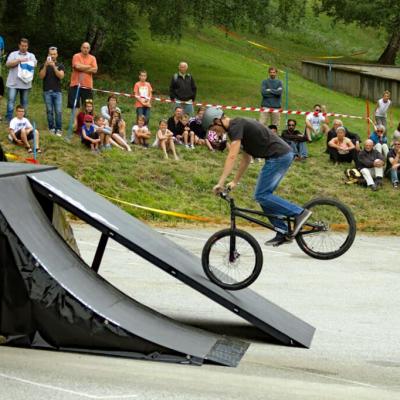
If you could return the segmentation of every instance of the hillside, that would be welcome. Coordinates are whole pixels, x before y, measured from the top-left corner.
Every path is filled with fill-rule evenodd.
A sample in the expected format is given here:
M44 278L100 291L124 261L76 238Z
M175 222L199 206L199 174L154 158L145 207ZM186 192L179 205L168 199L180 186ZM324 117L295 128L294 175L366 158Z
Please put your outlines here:
M196 29L189 26L180 43L152 41L147 30L138 31L139 42L135 54L127 56L127 62L134 66L129 74L111 78L102 74L96 79L95 87L130 92L139 68L145 68L157 95L166 96L170 78L180 60L187 60L198 85L198 101L228 105L258 106L260 102L260 82L266 75L266 65L274 64L281 70L279 78L284 79L284 70L289 74L289 109L310 110L314 103L326 104L328 111L361 116L365 116L366 104L364 100L334 92L305 80L298 74L299 62L304 56L313 57L335 54L349 55L358 50L369 49L362 61L367 61L379 54L383 39L372 31L351 26L345 32L343 26L330 27L328 19L321 18L316 22L301 27L298 35L277 29L266 38L226 33L217 28ZM81 147L76 136L70 144L46 133L44 108L41 97L40 83L36 82L30 98L30 113L42 132L42 147L45 151L40 157L40 163L56 165L100 193L126 201L146 206L215 218L217 223L226 218L226 209L210 192L220 173L225 154L211 154L204 148L198 148L193 152L179 147L180 162L163 160L161 152L155 149L145 150L135 147L131 154L116 150L96 156ZM279 194L301 204L316 196L337 197L352 207L361 230L388 233L400 233L400 212L397 206L399 193L392 190L388 180L383 190L374 193L361 187L343 185L343 166L333 166L324 152L325 141L309 144L310 157L307 163L295 163L279 189ZM252 192L260 164L254 163L235 194L241 204L251 207L255 205L252 199ZM129 212L151 222L177 224L180 220L123 206ZM155 102L150 127L154 133L159 118L170 116L172 105ZM134 118L133 101L122 96L119 102L130 129ZM366 138L366 124L363 120L349 119L343 122L351 130ZM6 139L6 125L1 125L1 143L6 150L22 156L25 152L9 145ZM258 118L258 113L232 111L227 113L231 118L239 115ZM106 95L95 94L96 111L105 103ZM275 49L271 51L248 44L247 39ZM69 121L69 111L64 113L65 131ZM396 125L400 118L400 109L394 111ZM297 118L300 128L304 127L304 117ZM360 39L355 44L353 37ZM314 34L315 45L311 42Z

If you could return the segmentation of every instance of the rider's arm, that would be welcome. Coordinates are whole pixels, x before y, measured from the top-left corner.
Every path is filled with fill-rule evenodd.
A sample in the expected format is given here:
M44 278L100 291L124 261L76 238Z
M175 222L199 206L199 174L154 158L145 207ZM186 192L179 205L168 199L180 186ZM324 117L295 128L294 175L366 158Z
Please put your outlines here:
M232 142L231 143L231 144L229 152L225 162L223 171L218 182L218 186L223 187L226 179L232 171L234 167L236 159L238 155L240 150L241 140L236 140Z
M237 172L235 177L233 181L235 184L236 185L238 184L244 172L245 172L249 165L251 161L251 157L248 153L244 152L243 151L241 161Z

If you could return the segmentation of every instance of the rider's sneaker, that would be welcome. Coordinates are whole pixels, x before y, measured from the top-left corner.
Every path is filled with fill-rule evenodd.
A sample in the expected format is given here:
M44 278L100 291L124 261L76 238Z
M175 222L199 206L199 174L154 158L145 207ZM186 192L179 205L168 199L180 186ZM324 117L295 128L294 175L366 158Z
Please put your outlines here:
M276 247L281 245L283 244L290 243L292 240L285 235L278 233L277 233L275 237L269 240L264 243L267 246L272 246Z
M312 214L312 212L306 209L304 209L304 211L300 214L295 217L295 224L294 229L292 233L292 237L294 237L299 233L301 229L304 224Z

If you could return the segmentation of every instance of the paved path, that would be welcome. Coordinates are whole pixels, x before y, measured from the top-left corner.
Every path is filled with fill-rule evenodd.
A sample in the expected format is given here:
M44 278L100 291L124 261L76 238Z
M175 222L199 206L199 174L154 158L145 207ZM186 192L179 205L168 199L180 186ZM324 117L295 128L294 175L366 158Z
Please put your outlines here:
M211 330L239 337L253 343L237 368L231 368L208 365L198 367L93 356L0 347L0 400L73 399L212 399L216 400L257 399L369 399L400 399L400 266L399 253L400 237L358 237L352 249L340 259L323 262L309 258L293 244L271 249L265 247L265 263L263 272L253 286L254 290L313 325L317 330L311 349L299 349L273 345L262 340L262 335L236 316L113 242L109 243L100 273L118 287L139 301L169 316ZM211 231L161 229L167 236L198 255ZM96 249L98 234L86 226L76 225L75 230L83 256L90 262ZM265 240L264 231L252 231L261 242Z

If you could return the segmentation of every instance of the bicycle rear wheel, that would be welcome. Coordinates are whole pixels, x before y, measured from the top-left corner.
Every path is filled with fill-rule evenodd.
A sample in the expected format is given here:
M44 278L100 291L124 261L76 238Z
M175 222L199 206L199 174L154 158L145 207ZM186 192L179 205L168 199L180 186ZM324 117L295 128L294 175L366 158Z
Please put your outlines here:
M354 241L356 233L356 223L353 215L349 208L337 200L325 198L318 198L306 203L303 207L313 212L295 239L301 250L310 256L319 259L326 260L336 258L342 255L350 248Z
M202 264L205 273L210 280L222 288L230 290L237 290L245 288L255 281L261 272L263 261L263 256L261 248L257 241L251 235L244 231L238 230L225 229L214 234L209 238L204 247L202 253Z

